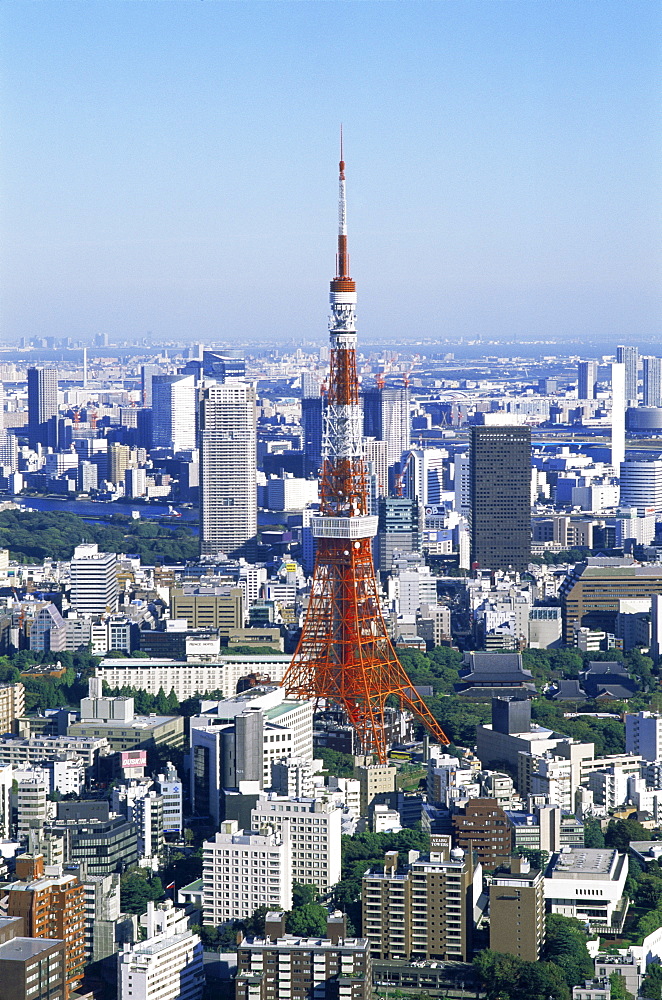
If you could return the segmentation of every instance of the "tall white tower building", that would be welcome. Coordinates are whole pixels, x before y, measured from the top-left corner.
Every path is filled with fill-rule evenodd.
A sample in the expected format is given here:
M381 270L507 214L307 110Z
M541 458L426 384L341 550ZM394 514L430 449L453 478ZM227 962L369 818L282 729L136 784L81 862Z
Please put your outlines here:
M239 380L229 380L225 384L210 383L204 384L200 410L200 522L201 554L213 556L223 553L232 557L245 556L248 560L255 557L257 522L256 396L254 386Z
M625 387L625 363L612 363L611 369L612 406L611 421L611 458L612 464L617 471L620 467L620 463L625 460L625 412L626 408Z
M152 442L154 447L168 448L174 453L196 449L196 389L194 376L166 375L154 375L151 382L153 421L152 430Z
M85 543L76 546L70 566L71 588L71 605L78 613L95 615L117 611L119 589L117 571L117 556L113 553L100 553L96 543Z

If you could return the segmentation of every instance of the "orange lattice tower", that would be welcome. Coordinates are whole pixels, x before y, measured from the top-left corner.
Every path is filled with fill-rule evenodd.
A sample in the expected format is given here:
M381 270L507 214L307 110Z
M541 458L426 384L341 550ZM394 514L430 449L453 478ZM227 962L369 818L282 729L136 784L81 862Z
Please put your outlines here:
M356 731L363 754L375 754L380 762L386 761L387 746L383 720L386 703L391 697L416 714L438 741L446 745L449 741L423 700L417 695L391 644L381 611L380 596L373 564L371 541L377 530L377 517L369 514L363 450L359 388L356 370L355 283L350 277L346 225L345 177L341 135L339 226L336 277L331 281L330 372L324 412L323 453L320 512L311 523L317 546L311 595L299 645L283 681L289 697L325 699L342 706Z

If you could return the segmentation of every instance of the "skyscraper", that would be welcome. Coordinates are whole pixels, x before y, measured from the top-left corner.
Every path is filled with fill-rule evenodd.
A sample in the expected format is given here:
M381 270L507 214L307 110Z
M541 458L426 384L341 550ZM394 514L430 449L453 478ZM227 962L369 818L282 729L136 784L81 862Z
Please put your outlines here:
M620 507L636 507L640 517L652 507L656 514L662 513L662 460L637 460L631 459L622 462L620 466Z
M220 552L233 557L242 555L250 559L255 559L257 523L256 399L254 386L237 380L231 380L224 384L211 383L204 385L200 410L200 521L201 555L217 556Z
M302 396L301 403L302 414L301 418L305 467L306 474L318 476L322 465L322 439L323 419L322 415L323 407L322 398L319 391L313 396Z
M636 406L638 398L638 382L639 360L639 352L637 347L621 345L617 347L616 356L616 361L625 365L625 398L628 405Z
M612 363L611 369L612 404L611 419L611 463L617 471L621 464L625 459L625 421L626 399L625 389L626 367L624 363Z
M29 368L27 374L28 396L28 433L30 446L34 448L39 443L46 447L57 447L57 425L58 403L57 397L58 385L58 374L56 368Z
M400 387L386 388L379 386L365 390L362 394L363 410L363 430L365 437L373 437L387 442L389 467L401 460L403 453L409 450L411 441L410 432L410 393L408 385Z
M154 375L151 381L152 407L152 447L169 449L174 453L193 450L196 446L196 413L197 393L194 376L166 375Z
M651 406L658 407L662 406L662 358L652 356L643 358L643 402L644 406Z
M474 426L472 430L470 457L471 501L471 563L477 567L494 570L511 568L521 572L525 570L530 559L531 543L530 509L531 481L531 435L529 427L513 426Z
M578 363L578 398L583 399L591 399L595 398L598 365L596 361L583 361Z

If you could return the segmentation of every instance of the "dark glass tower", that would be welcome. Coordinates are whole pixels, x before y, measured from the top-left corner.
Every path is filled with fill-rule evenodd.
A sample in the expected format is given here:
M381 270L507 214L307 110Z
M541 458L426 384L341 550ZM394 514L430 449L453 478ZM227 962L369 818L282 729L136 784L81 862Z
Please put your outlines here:
M531 436L529 427L487 426L472 427L470 462L471 499L471 565L477 568L525 571L530 560L531 546Z
M27 373L28 391L28 433L30 446L34 448L38 443L45 447L57 447L57 425L58 403L57 397L58 383L58 374L56 368L29 368Z

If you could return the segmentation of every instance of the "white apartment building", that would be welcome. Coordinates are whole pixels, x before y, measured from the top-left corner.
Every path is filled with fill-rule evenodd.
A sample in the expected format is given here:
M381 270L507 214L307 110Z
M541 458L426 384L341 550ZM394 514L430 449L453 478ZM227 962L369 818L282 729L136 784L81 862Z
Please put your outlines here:
M619 905L623 897L628 871L628 856L609 849L592 849L580 847L565 847L552 858L551 871L545 879L545 899L549 903L551 912L578 919L584 924L590 925L592 932L599 931L600 927L617 927L622 924L626 911Z
M360 816L361 784L359 780L354 778L342 778L330 775L328 782L328 790L333 793L334 800L342 802L341 803L357 820ZM326 788L320 789L320 794L326 794Z
M183 830L183 788L181 780L173 766L168 763L165 773L157 775L156 784L163 802L163 834L181 834Z
M113 553L99 553L97 544L85 543L75 547L74 554L70 564L71 594L71 604L75 611L81 614L97 615L107 612L114 613L117 609L118 599L117 556Z
M651 762L656 761L662 758L662 716L646 711L641 711L635 714L625 714L626 752L639 755L646 761Z
M278 833L270 829L263 832L240 831L237 821L223 821L213 839L203 843L203 923L217 926L230 920L249 918L259 906L287 910L291 908L292 871L290 865L290 842L286 823Z
M8 840L10 836L12 820L12 813L11 794L13 778L13 768L9 765L2 765L0 768L0 839L4 840Z
M19 837L27 837L30 829L40 827L50 818L52 804L48 798L50 791L50 776L46 770L36 769L33 775L18 781L17 792L17 829Z
M23 766L30 763L39 764L44 761L57 759L64 753L73 753L82 759L86 768L94 765L97 756L110 753L110 747L106 737L42 736L27 738L0 737L0 765L10 764L14 766Z
M594 803L606 812L624 804L627 798L628 778L622 768L612 767L591 772L588 777L588 788L593 794Z
M133 945L124 944L124 950L118 956L118 1000L201 1000L204 988L203 950L199 936L190 929L188 919L182 910L176 910L170 900L157 906L149 901L145 923L147 932L147 939Z
M73 794L77 796L82 792L85 786L86 772L85 763L81 758L74 755L62 755L47 764L51 775L52 791L59 791L62 795Z
M271 789L279 794L292 798L314 798L316 782L313 778L323 770L323 762L319 760L312 760L292 757L273 762L271 768Z
M197 660L193 658L182 661L163 659L104 659L95 672L113 690L127 686L155 695L162 689L169 693L173 688L180 701L199 695L205 695L213 691L222 691L224 698L232 698L236 693L238 680L252 674L269 677L272 683L279 684L282 680L291 660L290 656L275 654L271 655L259 655L212 657Z
M342 809L334 803L308 798L290 798L269 792L258 800L251 812L251 822L254 829L273 827L285 837L289 835L291 847L291 864L292 880L303 883L315 884L322 894L334 886L341 878L341 839Z
M254 386L237 380L229 380L226 384L205 383L200 409L200 531L202 555L216 556L221 553L234 557L242 555L250 559L255 549L257 530L257 468L256 395Z

